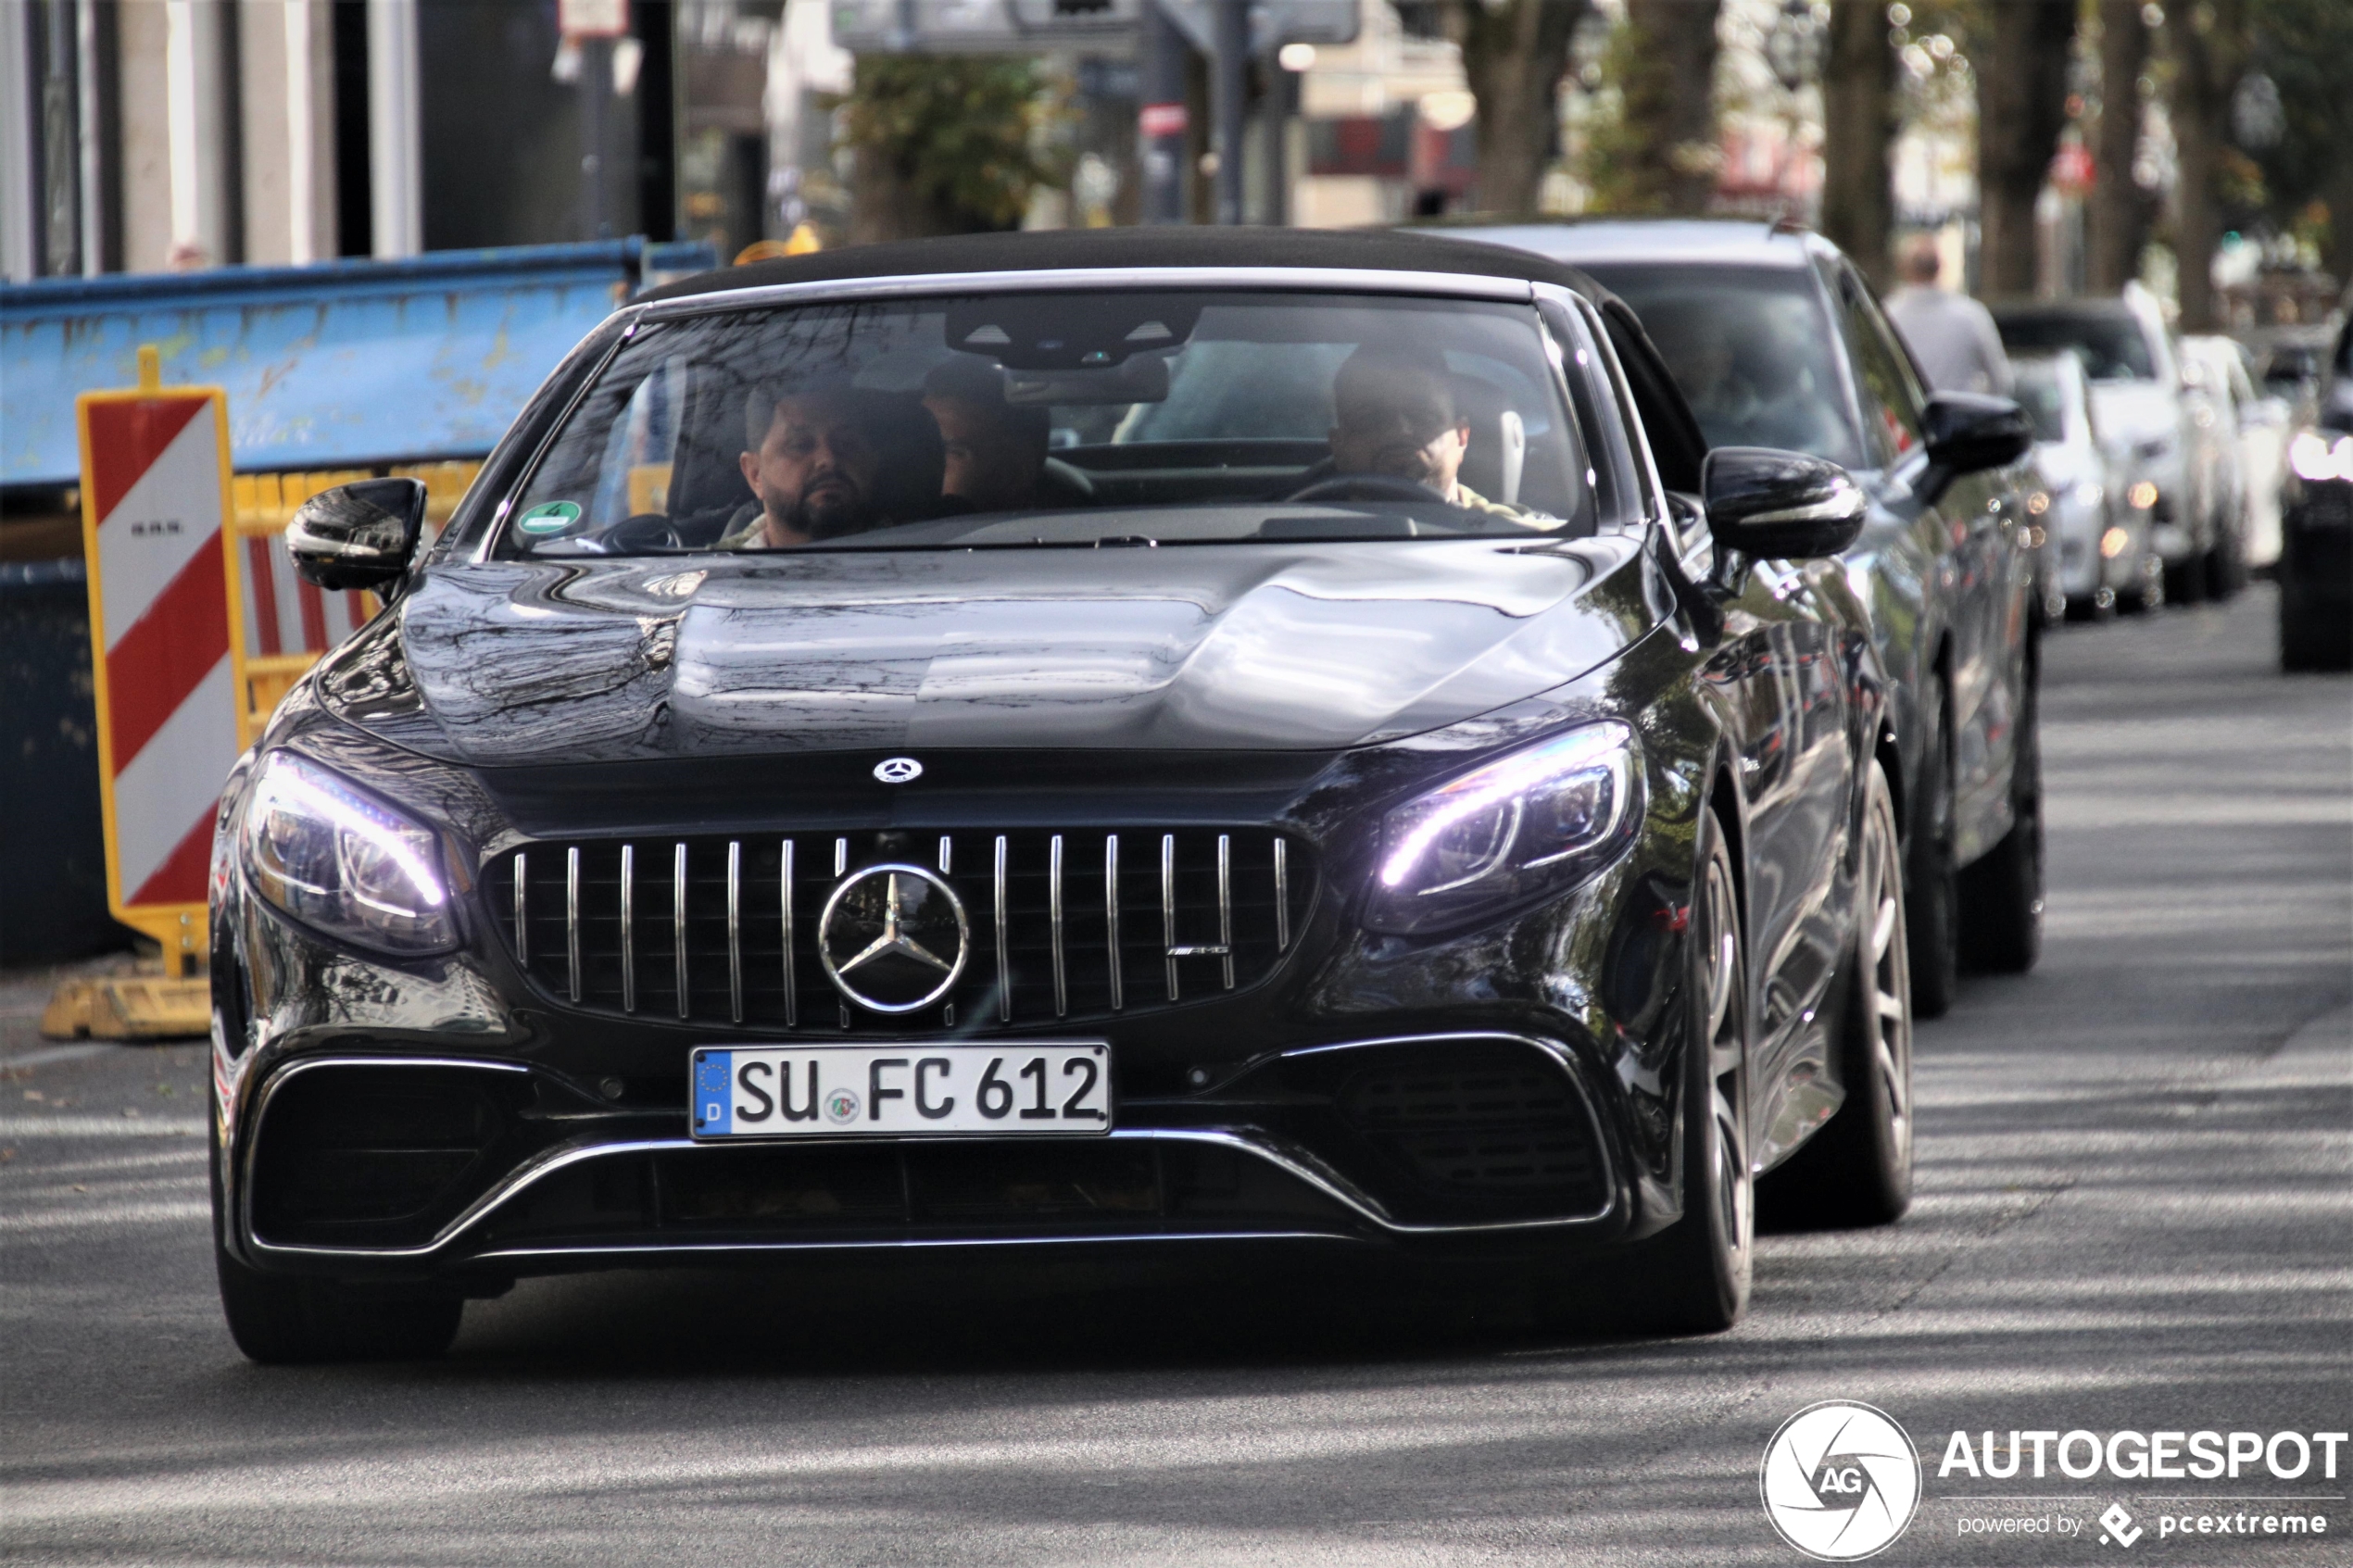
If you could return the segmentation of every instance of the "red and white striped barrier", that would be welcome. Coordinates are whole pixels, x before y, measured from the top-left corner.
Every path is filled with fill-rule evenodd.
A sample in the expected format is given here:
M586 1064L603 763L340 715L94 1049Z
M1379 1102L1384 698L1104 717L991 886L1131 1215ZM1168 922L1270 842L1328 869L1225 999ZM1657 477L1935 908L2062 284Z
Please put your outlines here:
M324 655L362 626L373 613L367 596L358 591L327 592L298 577L281 527L267 533L245 533L242 590L248 659L275 659L290 655Z
M117 918L162 940L168 953L202 950L209 837L220 790L240 750L236 608L223 593L229 497L229 447L225 398L218 389L147 386L134 390L87 393L77 398L83 469L82 498L110 905Z

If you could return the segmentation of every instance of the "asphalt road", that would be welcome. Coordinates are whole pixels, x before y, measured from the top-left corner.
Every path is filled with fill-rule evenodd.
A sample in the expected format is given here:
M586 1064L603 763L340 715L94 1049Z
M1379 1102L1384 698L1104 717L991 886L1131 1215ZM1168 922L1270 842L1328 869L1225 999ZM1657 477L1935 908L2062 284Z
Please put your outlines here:
M0 1560L78 1562L1803 1562L1773 1537L1758 1501L1758 1461L1777 1426L1816 1399L1867 1399L1902 1422L1928 1461L1923 1503L1884 1562L2347 1562L2352 1452L2296 1480L1995 1480L1937 1473L1954 1430L2346 1430L2353 1401L2353 682L2274 673L2266 590L2234 605L2064 633L2049 644L2046 706L2052 895L2045 960L2030 978L1971 981L1954 1016L1919 1031L1919 1198L1893 1229L1766 1236L1747 1323L1712 1339L1562 1338L1535 1331L1507 1290L1410 1283L1317 1252L1257 1275L1172 1269L1140 1279L1065 1268L619 1275L536 1282L474 1307L448 1360L417 1367L258 1370L237 1357L217 1317L205 1234L197 1047L17 1055L0 1094ZM2326 1537L2159 1536L2158 1516L2179 1511L2321 1514ZM2147 1533L2128 1549L2101 1544L2094 1516L2120 1500ZM1960 1535L1963 1519L2045 1520L2050 1534Z

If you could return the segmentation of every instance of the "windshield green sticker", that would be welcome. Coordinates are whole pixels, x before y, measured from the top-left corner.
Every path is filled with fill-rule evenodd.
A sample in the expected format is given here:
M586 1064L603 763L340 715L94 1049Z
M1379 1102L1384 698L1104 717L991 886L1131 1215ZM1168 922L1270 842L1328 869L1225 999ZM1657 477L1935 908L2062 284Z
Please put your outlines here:
M566 500L542 504L524 513L518 521L517 526L523 533L535 535L548 535L563 533L580 519L582 508L576 504Z

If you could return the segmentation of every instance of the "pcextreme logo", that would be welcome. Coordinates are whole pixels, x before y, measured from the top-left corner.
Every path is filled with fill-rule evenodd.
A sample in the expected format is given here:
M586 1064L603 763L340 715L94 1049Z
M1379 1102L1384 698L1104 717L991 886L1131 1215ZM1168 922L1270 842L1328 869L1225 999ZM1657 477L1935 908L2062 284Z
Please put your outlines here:
M1760 1492L1767 1515L1783 1539L1800 1551L1824 1562L1848 1562L1872 1556L1900 1537L1913 1520L1921 1494L1921 1467L1912 1441L1899 1424L1879 1409L1855 1401L1829 1400L1807 1407L1786 1421L1768 1442L1760 1470Z

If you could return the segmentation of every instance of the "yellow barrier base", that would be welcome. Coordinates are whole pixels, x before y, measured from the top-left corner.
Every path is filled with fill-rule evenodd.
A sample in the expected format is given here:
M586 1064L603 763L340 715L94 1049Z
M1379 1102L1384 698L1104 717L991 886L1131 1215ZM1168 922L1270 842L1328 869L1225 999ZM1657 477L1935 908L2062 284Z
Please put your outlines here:
M209 982L203 975L186 979L164 977L157 965L155 972L67 980L57 986L44 1011L39 1031L45 1037L53 1039L146 1040L206 1035L210 1026Z

